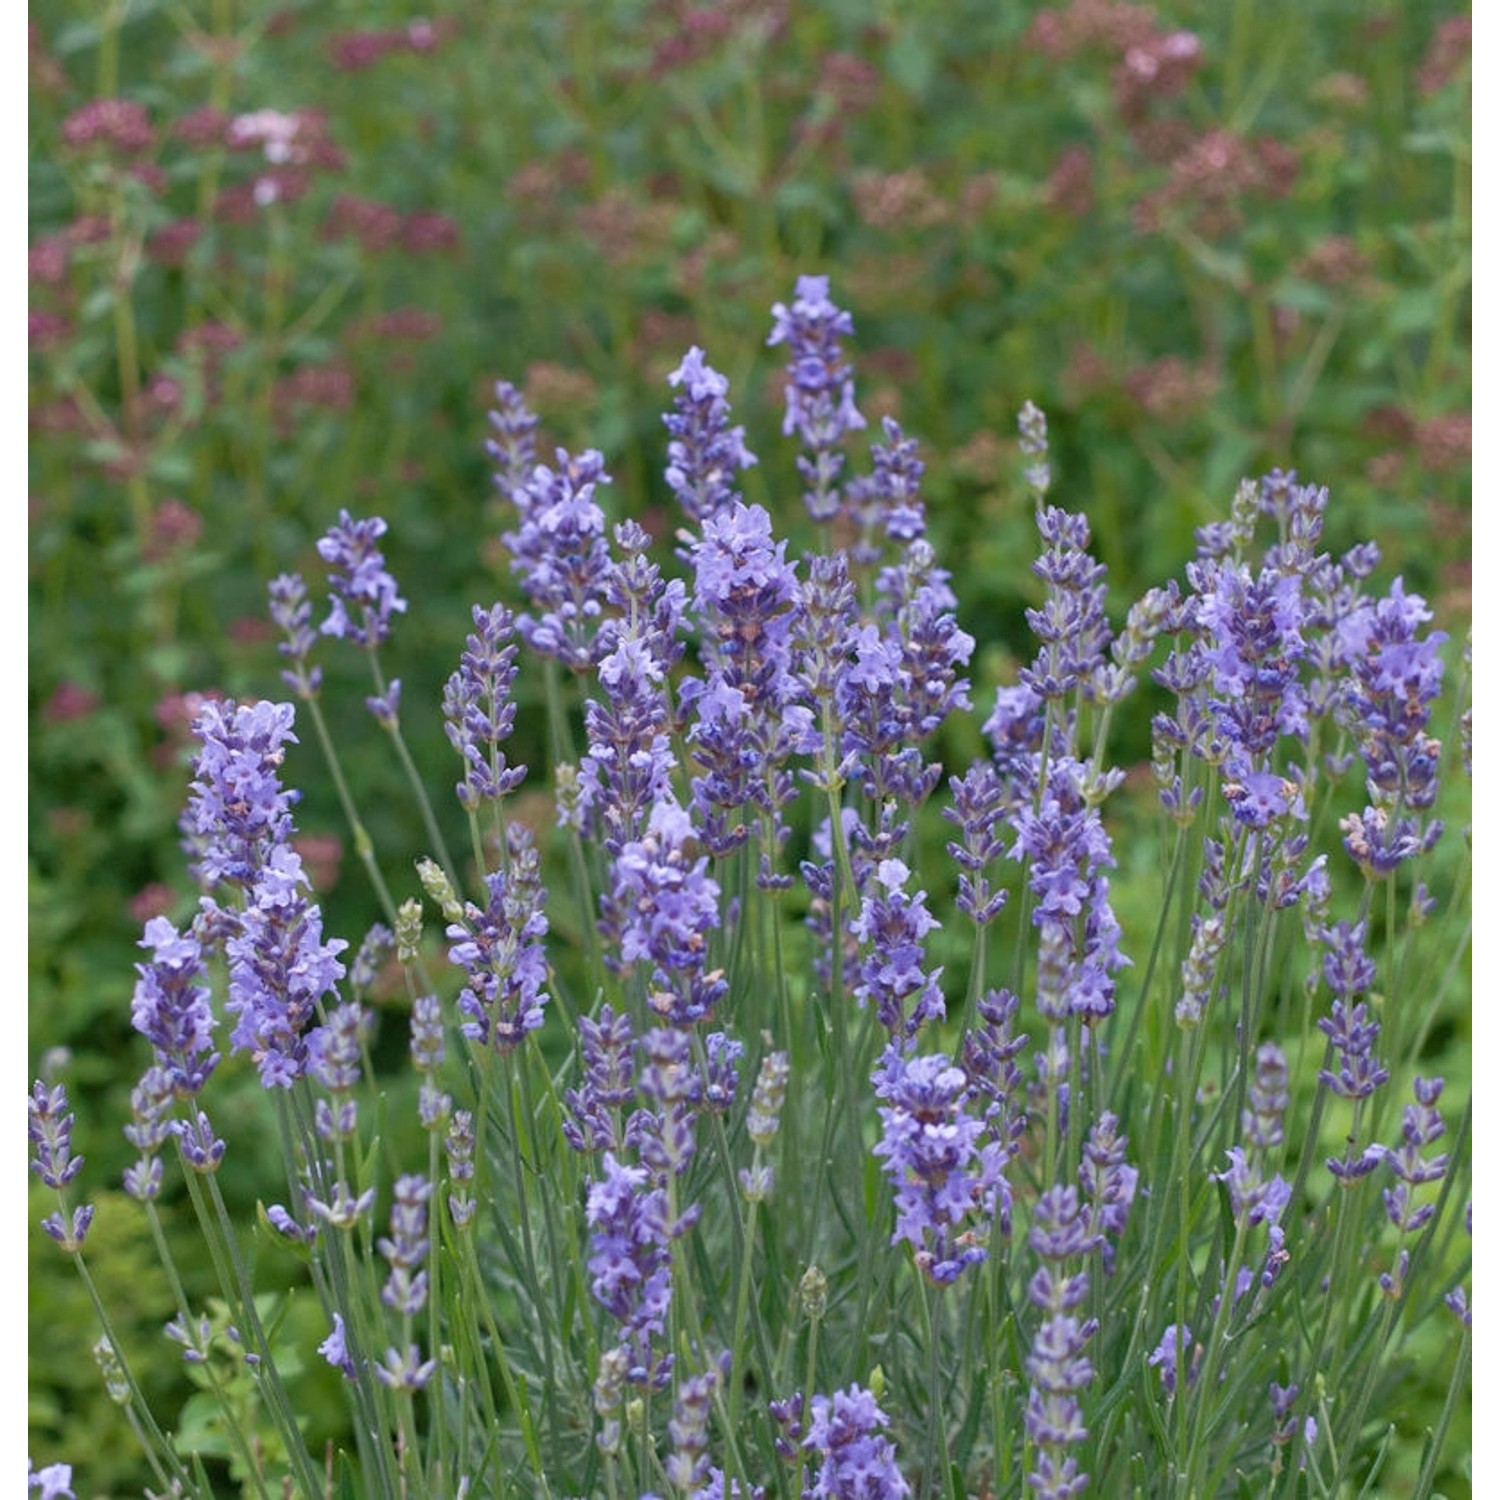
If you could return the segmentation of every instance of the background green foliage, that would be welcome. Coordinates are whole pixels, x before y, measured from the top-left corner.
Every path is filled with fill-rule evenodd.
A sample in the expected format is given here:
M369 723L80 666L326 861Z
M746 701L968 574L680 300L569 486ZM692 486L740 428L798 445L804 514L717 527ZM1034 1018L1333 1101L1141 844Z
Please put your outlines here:
M928 3L612 0L531 5L60 0L31 27L31 1057L61 1045L93 1167L113 1174L127 1160L116 1122L144 1057L128 1032L131 965L143 915L189 909L175 831L192 694L273 695L278 668L262 605L268 576L314 562L310 546L344 507L389 519L388 560L421 606L399 624L389 666L406 680L406 728L420 766L446 765L436 705L473 602L509 594L482 447L489 387L500 376L523 386L552 443L605 451L618 505L662 535L665 375L694 341L730 376L736 412L762 453L744 488L790 530L802 522L789 446L761 442L778 424L780 351L764 350L768 308L805 272L826 272L857 323L861 407L896 414L925 447L930 528L978 645L977 700L1022 652L1033 535L1013 453L1014 411L1029 397L1048 412L1063 503L1089 513L1117 607L1181 567L1195 526L1221 515L1238 477L1281 466L1331 485L1330 546L1371 536L1459 640L1468 611L1469 73L1464 9L1414 0L1034 5L957 0ZM104 1444L86 1313L54 1255L33 1263L32 1424L50 1452ZM316 111L317 161L280 166L193 134L193 111ZM359 933L375 913L362 880L341 877L336 807L317 783L298 820L323 837L322 883L331 931ZM352 759L380 850L421 842L375 736ZM68 144L69 118L101 96L144 105L154 137L139 153ZM96 1230L102 1278L132 1285L144 1247L112 1203ZM230 1157L225 1191L243 1207L255 1199L257 1167ZM1466 1067L1467 1011L1460 1003L1444 1036L1448 1066ZM1196 60L1173 71L1159 49L1181 27L1196 37ZM332 668L331 711L360 715L361 689ZM516 759L541 743L524 698ZM254 182L276 182L276 202L255 203Z

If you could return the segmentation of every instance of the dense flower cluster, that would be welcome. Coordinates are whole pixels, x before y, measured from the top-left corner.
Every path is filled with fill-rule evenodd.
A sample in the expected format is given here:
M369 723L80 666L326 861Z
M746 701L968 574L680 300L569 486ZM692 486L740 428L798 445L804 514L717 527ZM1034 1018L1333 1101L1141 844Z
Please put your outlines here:
M923 968L925 936L939 925L927 908L925 890L909 896L905 889L912 873L901 861L887 858L876 867L870 893L865 896L858 916L850 925L850 932L861 942L862 954L853 993L862 1005L874 1004L878 1019L894 1039L910 1041L925 1023L943 1018L946 1007L939 984L941 968L928 972Z
M668 678L683 649L679 636L683 622L686 589L680 580L665 580L646 554L650 539L635 522L625 522L615 530L619 558L607 566L601 592L617 616L601 625L597 677L604 696L587 698L583 711L588 748L578 767L578 803L564 815L569 823L598 829L611 853L640 837L654 804L672 796L670 776L678 761L672 747ZM613 929L607 901L604 922Z
M705 520L701 537L690 550L695 576L693 603L705 625L705 678L687 680L681 694L684 711L692 714L687 747L701 774L693 778L693 798L709 849L722 854L743 842L749 830L732 818L755 807L774 821L776 843L784 836L779 814L793 793L793 780L784 768L793 751L804 746L812 717L801 703L791 668L791 632L797 588L795 570L785 562L786 542L773 539L770 517L763 508L734 501ZM772 850L762 849L767 870Z
M581 1465L577 1488L709 1500L761 1497L762 1459L784 1464L772 1487L811 1500L875 1500L977 1481L944 1468L994 1442L978 1484L1060 1500L1124 1478L1120 1420L1142 1433L1143 1401L1183 1492L1207 1492L1228 1429L1245 1485L1362 1443L1375 1376L1332 1407L1297 1392L1392 1342L1447 1205L1468 1122L1441 1154L1443 1079L1416 1077L1395 1145L1377 1092L1428 1037L1376 995L1371 924L1401 920L1396 901L1337 920L1338 882L1310 842L1337 779L1362 756L1370 805L1344 823L1345 845L1369 880L1389 876L1435 841L1438 746L1428 731L1444 639L1415 595L1362 596L1374 552L1320 553L1326 493L1280 473L1240 486L1228 522L1202 527L1186 578L1138 599L1115 631L1085 518L1053 505L1045 418L1028 404L1019 431L1039 539L1033 657L997 693L969 769L949 776L929 744L951 714L969 710L972 639L929 539L918 446L889 418L865 474L845 475L845 439L863 423L827 277L802 277L769 342L789 345L785 420L829 551L792 563L768 513L735 488L754 458L730 418L729 385L695 345L671 374L666 480L683 511L675 578L654 563L644 525L606 522L600 452L536 463L536 419L514 386L498 385L489 446L526 613L480 606L441 701L473 863L453 865L431 812L420 880L444 921L448 972L429 975L421 901L392 899L354 821L385 909L347 973L311 894L281 768L296 738L291 704L205 702L183 831L203 898L191 928L149 916L131 1013L152 1054L130 1098L128 1194L155 1214L171 1142L202 1206L226 1149L199 1103L219 1060L210 976L223 960L231 1050L253 1061L287 1142L288 1200L263 1214L278 1245L311 1261L328 1322L320 1353L347 1380L359 1427L358 1480L404 1489L419 1412L453 1413L454 1494L469 1493L470 1424L485 1426L482 1464ZM1106 761L1111 715L1148 672L1171 702L1153 723L1152 772L1175 832L1160 927L1135 1004L1116 1005L1125 956L1109 883L1116 852L1100 809L1125 778ZM383 683L375 653L404 603L377 547L386 523L344 513L319 545L333 592L323 631L370 652L377 716L402 754L399 682ZM520 648L546 659L558 837L572 881L544 887L541 797L502 809L527 772L508 763ZM94 1213L63 1194L81 1169L64 1088L37 1082L30 1098L32 1169L58 1198L45 1232L79 1253ZM254 1294L231 1255L226 1314L180 1307L167 1331L194 1364L244 1357L278 1396ZM1306 989L1327 1044L1299 1079L1271 969L1293 905L1319 964ZM300 576L270 586L288 682L324 734L312 607ZM397 965L406 979L405 1047L418 1085L387 1098L367 1075ZM1158 67L1186 79L1195 48L1145 27L1120 64L1142 87ZM925 867L926 801L946 778L956 891ZM222 128L272 158L301 149L302 126L268 112ZM1010 1348L1017 1380L993 1364L978 1412L947 1407L979 1352ZM928 1439L920 1468L898 1464L886 1390ZM1326 1108L1350 1114L1348 1153L1308 1173ZM1354 1282L1375 1302L1374 1264L1385 1307L1359 1343L1341 1339ZM395 211L349 201L342 228L389 239ZM991 988L1001 914L1014 931L1010 989ZM417 1173L398 1165L397 1106L426 1154ZM1285 1331L1293 1315L1315 1335L1273 1352L1254 1326ZM1313 1123L1299 1142L1293 1100L1317 1071ZM920 1278L893 1294L885 1231ZM898 1361L927 1335L927 1391ZM1140 27L1139 8L1105 6L1091 23ZM1444 1301L1467 1327L1469 1293L1449 1274ZM1432 895L1413 880L1409 922L1426 921ZM782 851L807 839L800 890ZM67 1494L68 1475L43 1470L31 1487ZM941 933L945 900L974 924ZM811 1395L830 1370L862 1383ZM554 1167L573 1202L544 1198ZM977 1326L951 1334L957 1304Z
M157 917L146 923L141 946L152 950L152 962L137 966L138 980L132 1000L132 1025L149 1040L174 1092L180 1096L198 1094L219 1060L219 1054L212 1050L215 1025L209 986L198 982L206 973L201 945L191 933L181 934L166 917Z

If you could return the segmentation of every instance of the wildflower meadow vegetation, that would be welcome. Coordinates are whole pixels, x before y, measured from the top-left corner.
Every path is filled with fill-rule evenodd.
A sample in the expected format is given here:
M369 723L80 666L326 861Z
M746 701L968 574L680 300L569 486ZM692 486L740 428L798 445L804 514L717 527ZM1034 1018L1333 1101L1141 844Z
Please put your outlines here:
M863 5L605 0L583 7L107 3L50 8L31 28L30 1492L49 1495L731 1499L1472 1495L1468 523L1468 16L1444 6Z

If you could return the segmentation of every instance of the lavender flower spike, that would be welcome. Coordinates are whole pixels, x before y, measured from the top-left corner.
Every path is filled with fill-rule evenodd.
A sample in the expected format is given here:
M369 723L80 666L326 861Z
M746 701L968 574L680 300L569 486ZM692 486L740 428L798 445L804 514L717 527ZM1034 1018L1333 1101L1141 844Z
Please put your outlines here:
M449 960L464 970L467 982L459 997L459 1009L467 1018L462 1027L465 1036L503 1052L514 1051L529 1033L541 1026L549 997L545 989L547 970L543 941L548 930L545 889L540 881L538 856L523 825L515 824L508 829L510 866L485 876L489 897L483 912L471 903L465 904L462 922L449 925L447 935L455 944L449 949Z
M287 742L295 743L293 705L262 701L252 705L207 701L192 728L202 747L193 764L194 775L182 824L194 856L194 874L208 889L225 880L249 886L273 845L287 843L292 833L291 809L298 795L281 787L280 772Z
M467 636L459 668L448 680L442 697L446 736L464 762L465 772L456 792L461 805L471 813L486 801L498 800L518 786L526 774L525 766L509 767L500 745L512 732L517 709L510 696L516 672L513 615L499 603L486 610L477 604L471 608L475 631Z
M993 1219L1006 1149L993 1139L985 1143L985 1122L964 1112L969 1078L943 1054L932 1054L904 1062L894 1045L889 1047L875 1078L877 1092L887 1103L879 1109L884 1135L874 1149L894 1190L897 1220L891 1243L905 1241L913 1247L916 1265L935 1286L952 1285L967 1266L984 1260L986 1252L970 1231L957 1232L972 1213Z
M394 578L388 572L376 543L388 528L381 517L357 520L341 509L339 522L318 543L318 553L330 567L330 615L321 627L322 633L349 640L371 650L388 638L390 614L405 611L408 603L399 596Z
M322 668L308 663L317 641L317 634L310 626L312 607L304 580L299 573L280 574L269 584L269 613L272 620L282 631L285 638L278 646L278 652L292 663L291 669L282 672L283 681L302 698L309 699L317 695L322 683Z
M728 380L707 364L702 350L694 345L668 378L678 393L674 399L675 411L663 418L670 436L666 480L690 519L701 524L739 498L733 487L733 474L758 462L745 446L743 426L729 427Z
M911 873L901 860L887 859L879 862L870 893L864 897L858 917L850 925L850 931L860 941L862 951L853 992L862 1007L874 999L878 1017L893 1039L911 1040L926 1021L943 1019L945 1006L939 983L941 966L928 974L923 968L925 935L940 925L927 909L925 890L908 896L904 890Z
M664 1331L672 1294L670 1244L673 1225L669 1224L667 1192L662 1188L646 1188L647 1169L624 1166L608 1151L603 1158L603 1177L589 1188L586 1207L587 1221L593 1232L589 1268L592 1294L622 1327L630 1363L626 1379L642 1384L662 1372L654 1369L649 1340Z
M529 410L521 393L510 382L500 381L495 388L496 408L488 414L494 436L485 443L485 451L495 464L494 478L497 489L508 502L516 503L516 495L536 464L535 432L539 419Z
M819 1456L821 1463L811 1487L803 1493L815 1500L899 1500L912 1492L897 1465L894 1447L882 1431L890 1421L869 1391L854 1384L831 1397L813 1395L811 1420L802 1448Z
M220 1058L212 1049L215 1021L208 986L195 983L205 970L202 948L194 936L180 934L167 918L158 916L147 923L140 946L153 950L153 962L137 966L138 979L132 1002L132 1025L153 1044L159 1064L168 1071L174 1090L184 1096L199 1092Z
M68 1110L66 1091L61 1084L50 1087L39 1080L34 1083L28 1103L29 1113L28 1133L34 1152L31 1168L47 1186L56 1190L62 1205L62 1189L82 1170L83 1158L72 1154L71 1135L74 1117ZM95 1212L92 1204L73 1209L69 1220L64 1220L61 1208L42 1221L42 1227L66 1252L75 1253L80 1250Z
M836 482L844 457L836 450L846 433L866 426L854 402L852 370L843 359L841 339L854 333L852 317L830 301L826 276L800 276L791 309L780 303L773 305L773 327L767 345L788 343L790 356L787 368L785 435L799 434L808 452L797 464L810 486L803 497L814 520L828 521L840 510Z

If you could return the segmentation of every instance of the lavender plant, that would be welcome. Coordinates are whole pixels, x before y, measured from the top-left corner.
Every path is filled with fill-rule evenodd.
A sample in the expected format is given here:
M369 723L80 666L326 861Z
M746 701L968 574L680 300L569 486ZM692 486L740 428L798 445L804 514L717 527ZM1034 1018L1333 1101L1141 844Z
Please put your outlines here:
M1329 494L1280 473L1240 487L1228 523L1205 527L1183 575L1132 604L1116 631L1086 518L1055 506L1045 417L1028 404L1019 427L1039 541L1033 658L988 698L966 678L977 641L926 536L918 445L891 422L859 474L851 319L822 277L803 277L768 339L789 349L785 434L823 550L800 555L734 482L757 458L729 422L728 383L694 347L672 373L666 488L682 508L678 548L657 560L638 521L609 522L605 456L592 450L538 464L525 401L502 384L490 445L523 607L480 603L439 706L458 769L415 765L379 652L407 605L377 546L385 522L343 513L319 546L332 595L321 630L303 578L276 578L269 597L296 700L205 704L182 832L199 903L187 928L149 921L131 1018L152 1051L130 1103L128 1192L146 1216L178 1311L166 1330L218 1403L228 1457L214 1465L148 1400L89 1270L92 1219L63 1083L39 1079L29 1100L33 1169L53 1197L41 1228L74 1263L98 1313L109 1379L164 1492L400 1496L916 1497L1354 1493L1400 1471L1425 1495L1456 1436L1470 1365L1468 1080L1431 1073L1433 1027L1452 998L1413 967L1436 922L1468 934L1438 805L1452 771L1430 721L1443 684L1443 638L1399 580L1373 595L1374 553L1318 550ZM362 648L376 684L367 706L422 801L429 838L403 888L387 885L324 710L320 652ZM329 937L294 838L299 715L311 721L387 921L357 943ZM233 1222L217 1184L221 1163L253 1144L209 1123L215 1083L253 1067L276 1125L282 1172L256 1225ZM547 816L516 794L533 771L509 761L517 679L541 665L553 753ZM313 1451L292 1356L315 1359L347 1398L347 1439ZM1413 1358L1439 1359L1450 1384L1440 1426L1405 1431L1397 1392ZM216 1280L205 1297L181 1277L160 1205L185 1194ZM1131 782L1111 756L1132 702L1150 698L1151 774ZM1110 802L1159 807L1159 869L1123 850ZM392 949L405 1003L372 1008L372 975ZM979 757L961 765L951 731L980 696ZM314 1298L317 1347L294 1348L282 1314ZM377 1042L406 1010L408 1077ZM67 1463L32 1469L31 1488L70 1494ZM441 825L467 819L466 860L450 858ZM274 1250L306 1264L295 1287Z

